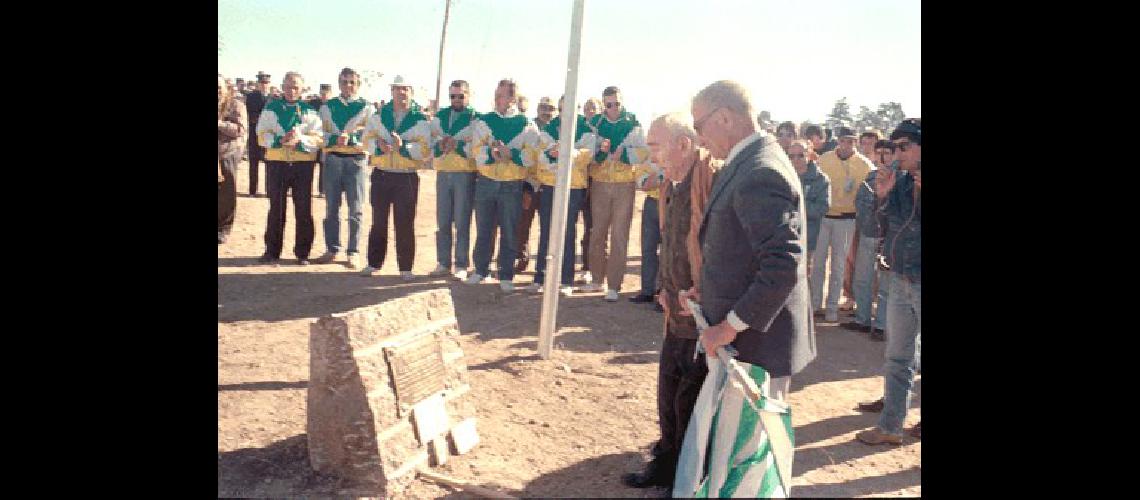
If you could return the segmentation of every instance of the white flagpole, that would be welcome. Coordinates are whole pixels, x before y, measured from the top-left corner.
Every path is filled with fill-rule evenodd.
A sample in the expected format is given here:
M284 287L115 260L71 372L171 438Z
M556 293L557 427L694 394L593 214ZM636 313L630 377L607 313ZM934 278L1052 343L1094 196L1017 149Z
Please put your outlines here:
M585 0L574 0L568 57L564 104L560 130L558 166L551 218L551 226L547 255L538 257L546 259L544 291L540 323L538 348L542 359L549 359L552 351L559 296L567 219L569 189L577 114L577 99L578 73Z

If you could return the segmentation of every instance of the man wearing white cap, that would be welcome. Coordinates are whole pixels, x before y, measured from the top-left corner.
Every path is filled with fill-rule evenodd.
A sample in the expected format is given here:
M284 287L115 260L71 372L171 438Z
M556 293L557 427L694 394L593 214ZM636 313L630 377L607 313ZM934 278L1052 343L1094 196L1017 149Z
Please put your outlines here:
M397 75L391 85L392 100L367 120L364 137L366 150L373 154L369 164L374 167L371 177L370 199L373 209L373 225L370 231L367 255L368 265L361 273L368 277L379 270L385 258L388 239L388 214L392 210L395 230L397 261L401 277L406 281L411 281L415 250L414 221L418 197L419 179L416 169L424 168L431 141L430 122L413 99L413 87L403 76Z

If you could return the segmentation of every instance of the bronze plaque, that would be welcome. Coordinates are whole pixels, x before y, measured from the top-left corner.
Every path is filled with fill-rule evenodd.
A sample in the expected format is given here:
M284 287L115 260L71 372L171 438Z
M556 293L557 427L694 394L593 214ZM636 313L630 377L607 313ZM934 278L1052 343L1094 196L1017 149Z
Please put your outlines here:
M385 348L384 352L391 372L396 398L398 404L412 406L428 396L446 388L446 376L440 342L430 333L426 333L398 346Z

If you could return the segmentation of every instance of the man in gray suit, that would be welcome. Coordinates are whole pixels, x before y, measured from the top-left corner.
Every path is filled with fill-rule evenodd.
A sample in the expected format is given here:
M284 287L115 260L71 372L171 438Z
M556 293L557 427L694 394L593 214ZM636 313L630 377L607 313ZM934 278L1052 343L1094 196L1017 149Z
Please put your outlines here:
M766 385L769 398L786 402L791 376L804 368L816 355L806 267L806 211L797 172L775 138L759 129L748 91L737 82L721 80L708 86L693 98L692 109L695 131L714 158L725 158L724 167L716 174L699 232L702 258L700 289L680 292L682 305L689 296L697 299L710 325L701 335L701 342L708 353L730 343L738 352L737 360L768 373L757 385Z

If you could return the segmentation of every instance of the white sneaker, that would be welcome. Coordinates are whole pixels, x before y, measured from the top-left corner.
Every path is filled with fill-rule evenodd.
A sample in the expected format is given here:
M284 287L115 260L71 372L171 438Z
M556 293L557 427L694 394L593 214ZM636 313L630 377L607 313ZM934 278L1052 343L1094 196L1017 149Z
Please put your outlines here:
M445 276L450 274L450 269L446 267L441 264L437 264L437 267L428 274L431 276Z
M543 290L544 284L532 283L524 287L524 291L532 293L541 294Z
M587 293L599 292L603 290L603 286L599 284L589 283L582 286L578 289L582 292Z
M403 281L411 281L415 279L415 278L414 274L410 271L402 271L401 270L400 275Z
M468 275L468 271L465 269L460 269L454 273L454 277L459 280L462 281L467 279Z
M355 269L359 266L359 258L357 254L348 254L345 263L346 268Z
M609 302L616 302L619 298L617 290L610 289L606 293L604 299Z
M479 284L486 278L476 273L472 273L464 282L465 284L472 285Z
M336 256L336 253L326 251L326 252L312 261L314 263L321 264L325 264L333 262Z
M500 282L500 287L502 291L507 292L513 292L514 290L514 286L513 282L507 281L503 282Z
M371 266L367 266L359 273L363 276L371 276L376 273L379 269Z
M573 287L569 286L563 286L565 287L561 287L560 292L563 296L567 297L571 297L574 291Z
M589 284L593 283L593 277L591 272L590 271L586 271L582 273L582 275L581 279L584 283Z

